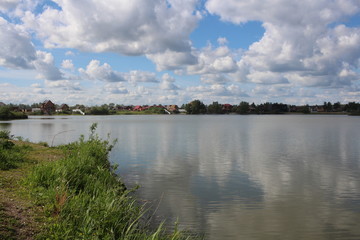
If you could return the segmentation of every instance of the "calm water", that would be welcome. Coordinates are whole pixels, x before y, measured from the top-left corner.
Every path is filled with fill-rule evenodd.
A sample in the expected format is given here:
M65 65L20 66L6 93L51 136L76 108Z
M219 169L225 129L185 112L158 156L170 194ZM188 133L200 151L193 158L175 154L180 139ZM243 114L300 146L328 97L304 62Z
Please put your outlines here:
M120 165L119 171L128 186L142 185L137 195L142 199L158 207L157 215L167 219L171 225L178 217L181 227L205 233L207 239L360 239L360 117L336 116L274 116L114 116L102 117L86 116L56 117L48 119L32 118L28 120L0 122L0 129L8 129L15 135L24 137L32 141L45 141L54 145L75 140L82 134L87 135L89 127L93 122L97 122L99 135L106 137L108 133L119 141L111 154L111 160Z

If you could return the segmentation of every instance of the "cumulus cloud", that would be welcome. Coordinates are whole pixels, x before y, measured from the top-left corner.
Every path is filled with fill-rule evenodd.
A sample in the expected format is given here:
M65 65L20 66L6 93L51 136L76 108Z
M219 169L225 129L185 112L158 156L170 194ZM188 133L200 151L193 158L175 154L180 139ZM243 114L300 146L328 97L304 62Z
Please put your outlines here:
M41 51L36 51L36 54L37 58L33 63L33 64L35 68L38 72L38 78L43 79L50 80L54 81L64 79L63 75L60 71L54 64L54 59L52 54L50 53L45 52Z
M105 63L102 65L100 65L100 61L96 60L92 60L87 66L86 69L80 68L79 71L83 76L83 78L87 78L91 80L98 80L108 82L116 82L125 81L125 80L122 73L112 70L111 66L109 64Z
M259 41L252 44L238 63L239 69L235 76L238 80L259 83L269 83L261 78L271 72L279 77L272 76L271 79L277 79L275 83L284 82L284 73L291 74L290 78L303 86L320 86L337 87L349 84L354 80L354 69L359 67L360 50L358 46L360 34L360 28L353 28L336 24L339 22L358 13L360 8L360 2L355 0L340 1L336 0L303 1L299 2L282 0L274 2L270 0L242 1L231 0L225 4L219 0L207 0L206 9L212 14L219 15L222 20L239 24L251 21L261 21L266 32Z
M229 77L225 74L202 74L200 78L201 82L208 84L224 84L230 81L231 81Z
M0 66L3 66L7 68L18 69L36 69L38 73L38 78L50 80L59 80L63 78L63 76L59 69L54 65L54 59L51 53L46 52L42 51L36 51L34 46L32 43L30 38L27 33L23 31L21 27L8 22L4 19L0 17L0 46L1 44L0 53Z
M67 80L54 81L50 81L46 80L45 83L46 87L53 88L59 88L63 90L81 91L80 83L78 82L71 81Z
M0 11L7 11L9 9L13 8L18 4L19 0L4 0L0 1Z
M64 54L67 56L74 56L75 55L74 52L70 51L68 51Z
M189 66L186 69L189 74L207 74L228 73L235 72L237 69L237 65L232 52L227 46L221 46L217 48L214 48L210 45L196 52L195 54L197 57L197 64Z
M201 86L203 85L185 88L187 92L199 93L203 96L208 95L208 97L211 96L220 96L243 97L249 97L249 95L238 86L233 84L226 86L218 84L213 84L215 85L205 86Z
M221 37L217 39L217 42L221 45L225 45L229 42L228 41L225 37Z
M165 50L167 51L152 54L148 54L147 57L155 63L158 71L170 70L174 70L183 68L188 65L193 65L197 63L197 58L190 52L180 52L168 50Z
M59 5L59 9L47 8L42 13L35 16L23 18L27 25L36 31L39 37L43 40L46 47L65 47L98 52L112 51L127 55L137 55L150 54L164 51L168 49L172 51L181 52L188 52L190 49L190 43L188 39L189 34L193 31L199 18L199 13L196 12L196 0L184 0L186 1L172 0L165 1L159 0L150 1L144 0L135 0L131 1L123 0L115 1L111 0L97 1L77 0L79 1L65 0L53 0Z
M62 65L61 64L62 68L72 70L74 70L74 65L72 61L73 60L65 59L67 60L63 60Z
M160 84L160 89L165 90L169 90L169 91L181 89L176 85L174 84L175 80L175 78L174 78L167 73L166 73L162 76L162 80Z
M124 87L122 83L113 83L111 84L106 84L104 87L105 92L112 94L126 94L130 92Z
M27 33L20 30L16 25L9 23L4 19L0 17L0 46L0 65L8 68L21 69L26 69L33 68L31 62L36 59L36 52L34 47Z
M135 70L125 74L125 79L131 83L146 82L150 82L154 83L159 82L157 78L155 73L151 72Z

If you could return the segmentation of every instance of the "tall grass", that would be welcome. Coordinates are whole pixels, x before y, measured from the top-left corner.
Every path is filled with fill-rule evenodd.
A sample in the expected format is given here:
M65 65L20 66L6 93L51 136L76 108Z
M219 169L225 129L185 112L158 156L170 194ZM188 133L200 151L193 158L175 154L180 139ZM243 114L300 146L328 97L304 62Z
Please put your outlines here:
M37 204L43 205L50 220L45 230L38 239L187 239L191 238L177 231L167 234L161 224L156 230L150 230L144 220L145 207L138 205L134 198L129 196L130 192L113 172L113 169L108 160L108 154L113 145L106 140L101 140L95 133L96 125L92 125L89 140L85 140L83 136L77 142L64 146L65 158L59 161L46 163L35 168L26 180L37 200Z
M23 148L19 146L16 146L11 140L10 142L11 136L9 131L0 131L0 170L7 170L15 168L17 168L19 163L23 162L25 153Z

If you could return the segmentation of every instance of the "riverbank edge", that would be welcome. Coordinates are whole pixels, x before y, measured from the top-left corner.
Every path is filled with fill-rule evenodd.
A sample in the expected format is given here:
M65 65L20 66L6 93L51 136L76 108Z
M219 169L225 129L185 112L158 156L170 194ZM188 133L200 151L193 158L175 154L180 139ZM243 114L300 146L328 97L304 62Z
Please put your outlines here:
M49 229L53 228L59 224L60 215L58 207L64 207L67 197L56 195L50 205L43 201L38 199L35 195L40 196L47 194L34 188L34 183L29 182L29 176L33 173L35 169L42 165L53 166L62 161L67 153L60 147L49 147L44 144L39 144L12 140L12 142L19 146L25 146L27 156L24 162L20 163L17 168L4 171L0 169L0 184L1 188L0 193L1 197L0 204L0 223L1 234L8 239L47 239L53 235L49 235ZM135 206L136 211L140 211L136 219L137 223L128 221L127 225L129 228L136 225L135 229L130 231L130 235L126 236L129 239L200 239L199 237L178 231L176 227L172 233L167 232L161 223L157 229L149 229L149 225L139 218L143 217L144 206ZM123 183L119 181L119 176L115 175L111 170L107 156L106 157L106 168L108 172L119 184L120 188L124 187ZM135 202L125 193L119 197L129 198L125 202L132 206ZM84 239L87 234L79 233L78 237L72 237L72 239ZM102 239L92 234L90 239ZM78 211L86 211L89 209L81 209ZM103 146L108 146L107 143Z

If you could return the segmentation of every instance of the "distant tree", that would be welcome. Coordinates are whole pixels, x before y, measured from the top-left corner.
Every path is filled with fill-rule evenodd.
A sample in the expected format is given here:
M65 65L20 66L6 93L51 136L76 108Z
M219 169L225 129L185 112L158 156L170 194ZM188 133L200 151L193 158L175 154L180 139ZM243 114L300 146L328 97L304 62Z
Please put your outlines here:
M222 114L223 112L222 106L223 108L223 106L217 102L214 102L208 106L207 111L210 114Z
M0 120L4 120L19 119L25 119L29 117L27 115L20 112L15 112L11 111L11 107L9 106L4 106L0 107Z
M305 114L309 114L310 112L310 108L308 104L307 105L303 107L302 112Z
M342 110L341 107L341 103L339 102L337 102L333 104L333 110L336 111L341 111Z
M331 102L324 102L324 103L323 107L326 112L331 112L333 110L333 106L332 106Z
M237 108L236 112L240 114L248 114L250 109L250 106L248 102L242 101Z
M195 100L191 102L187 104L186 103L185 110L186 110L188 114L203 114L207 112L206 107L203 102L202 102L199 100Z
M345 105L345 111L352 113L356 112L360 112L360 103L353 102L349 102L349 103Z
M100 107L96 106L94 108L93 106L90 110L90 114L95 115L108 115L109 113L109 109L107 107L103 106Z

